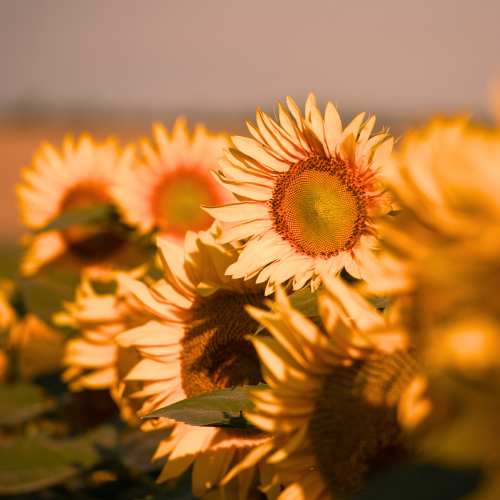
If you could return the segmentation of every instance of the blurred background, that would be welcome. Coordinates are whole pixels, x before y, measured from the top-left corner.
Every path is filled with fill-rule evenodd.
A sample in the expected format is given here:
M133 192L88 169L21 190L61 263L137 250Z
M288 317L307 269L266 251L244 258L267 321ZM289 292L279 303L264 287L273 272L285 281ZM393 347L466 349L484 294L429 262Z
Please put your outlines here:
M89 131L98 141L114 134L123 144L151 134L151 122L160 120L170 127L179 113L187 116L190 129L199 121L205 122L209 130L245 133L245 118L254 121L256 105L272 115L274 106L289 93L302 109L309 91L315 92L321 110L329 100L336 101L344 123L363 109L378 116L376 132L386 125L397 136L408 126L421 123L437 112L447 114L465 113L481 121L493 121L487 91L492 78L500 73L500 3L496 0L329 0L181 0L88 0L79 3L62 0L0 0L0 244L3 249L14 248L24 231L19 221L14 186L19 180L20 168L29 164L44 140L60 149L65 135Z

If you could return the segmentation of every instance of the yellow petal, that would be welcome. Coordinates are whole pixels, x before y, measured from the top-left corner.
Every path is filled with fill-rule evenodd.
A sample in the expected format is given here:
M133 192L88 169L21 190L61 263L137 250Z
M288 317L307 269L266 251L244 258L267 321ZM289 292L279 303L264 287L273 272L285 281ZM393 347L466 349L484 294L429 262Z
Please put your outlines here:
M238 203L234 203L220 206L211 207L203 206L201 208L217 219L224 222L231 222L246 221L256 219L265 219L269 218L269 209L265 204L254 202L242 202Z

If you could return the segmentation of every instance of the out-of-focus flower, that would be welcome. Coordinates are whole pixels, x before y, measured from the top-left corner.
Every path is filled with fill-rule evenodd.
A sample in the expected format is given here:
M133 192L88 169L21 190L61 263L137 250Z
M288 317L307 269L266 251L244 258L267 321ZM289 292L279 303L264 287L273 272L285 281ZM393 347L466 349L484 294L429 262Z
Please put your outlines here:
M218 158L222 153L222 149L229 144L226 135L212 135L207 133L203 125L198 125L190 138L184 119L178 119L174 126L171 138L161 124L154 125L155 146L145 139L141 140L144 162L137 162L135 167L119 178L113 191L123 210L123 215L126 220L146 232L156 229L160 235L181 243L187 230L197 231L208 229L214 220L199 207L203 204L214 204L228 202L235 199L213 179L211 170L216 168Z
M45 374L56 372L61 369L65 336L48 325L34 314L17 311L13 304L18 290L16 283L0 276L0 333L3 338L0 337L0 380L5 380L14 373L23 379L29 380Z
M8 337L8 348L14 350L17 371L21 378L26 379L33 379L41 375L58 372L62 367L62 362L64 347L65 336L61 333L48 325L34 314L27 313L16 322L10 330Z
M253 336L252 340L263 364L264 377L272 391L253 391L249 394L257 406L244 414L246 418L273 436L271 440L258 447L246 461L232 470L225 480L230 479L256 460L264 458L278 466L274 484L282 483L287 486L278 498L285 500L290 498L308 500L338 498L358 488L370 473L407 454L407 445L402 438L396 415L399 398L418 368L415 359L406 349L406 338L379 313L340 280L324 274L325 290L318 299L323 328L318 327L291 307L286 295L278 288L278 302L271 313L249 306L248 311L268 329L272 337Z
M414 132L409 134L403 145L401 153L393 158L383 173L402 210L391 225L390 231L384 231L384 239L395 255L407 260L411 259L414 264L421 263L440 246L458 244L461 248L466 241L474 241L480 255L496 250L498 235L484 230L485 224L495 228L500 222L500 207L497 188L500 184L500 131L470 126L465 119L446 120L438 118L432 121L423 133Z
M111 189L130 167L135 156L132 146L120 151L115 140L111 139L101 145L95 144L90 136L84 134L75 145L71 138L66 138L63 145L63 154L58 153L51 145L43 145L40 153L35 157L33 167L24 169L23 174L24 183L17 187L22 222L35 231L41 230L50 222L62 214L76 210L109 204L116 204ZM63 256L72 263L80 267L104 264L111 258L116 262L127 262L132 249L123 233L109 222L91 222L71 226L62 230L49 230L29 235L25 239L28 248L21 264L21 271L25 274L33 274L42 266L58 257Z
M150 288L137 281L128 285L151 312L157 316L157 320L118 335L117 342L125 348L134 347L141 352L142 359L127 375L126 380L142 382L144 388L133 396L144 400L140 415L145 414L183 399L201 394L214 389L257 384L263 380L255 348L244 336L255 333L258 325L244 310L245 305L264 306L264 285L255 285L254 281L234 280L225 275L225 270L238 257L233 246L214 243L221 233L220 225L216 222L209 231L186 233L184 248L168 240L159 238L158 242L166 279ZM216 487L232 465L244 458L252 448L269 439L263 432L204 427L194 427L161 418L145 422L144 429L175 425L170 438L160 443L154 459L170 455L157 481L164 481L177 476L193 464L193 491L196 496L203 496L212 488ZM228 495L232 492L240 500L245 500L258 481L254 466L225 487ZM261 478L269 476L269 467L262 463L258 466Z
M208 212L221 221L238 223L222 235L220 242L228 242L243 238L251 237L238 259L226 272L236 278L257 276L257 282L268 282L266 294L271 293L277 285L293 277L293 289L301 289L310 278L313 290L320 284L319 272L335 274L344 268L354 277L369 280L374 269L378 269L377 259L373 252L378 246L377 227L372 218L391 212L391 204L378 179L378 174L391 153L393 140L382 142L388 135L381 133L370 137L375 121L375 115L363 125L365 113L361 113L344 130L335 106L329 101L323 119L312 92L306 102L304 118L292 98L286 97L290 114L279 104L279 124L257 109L257 127L248 122L249 129L254 138L232 137L235 148L225 149L225 157L219 161L221 170L217 175L219 182L237 196L239 202L218 207L204 207Z
M403 297L402 317L421 361L425 377L416 379L405 394L399 409L401 424L416 437L417 448L424 458L456 467L482 467L486 477L498 478L484 483L485 492L500 479L500 425L500 300L497 292L500 283L500 131L471 126L463 119L448 120L434 119L423 133L411 133L405 142L401 153L387 171L390 188L403 211L383 230L383 239L391 257L403 271L406 283L396 291Z
M16 285L13 281L6 278L0 277L0 334L5 332L14 324L17 319L17 314L11 303L11 299L16 290Z
M399 409L399 419L405 431L415 444L415 450L420 459L459 469L482 469L483 481L476 493L466 496L467 500L492 500L499 497L500 489L500 420L499 362L500 344L498 319L469 315L465 318L459 318L454 322L431 330L421 357L425 375L415 379L402 398Z
M0 382L4 382L8 379L10 371L10 366L9 357L7 353L8 333L10 329L18 319L18 316L11 302L12 297L16 290L16 285L13 281L6 278L0 277Z
M472 322L476 316L500 315L500 301L495 291L500 283L500 197L500 132L473 127L464 120L458 119L451 121L436 118L423 134L411 133L403 146L402 153L392 162L387 170L389 186L402 210L383 230L383 240L390 256L402 270L406 278L400 292L409 294L406 321L415 344L423 353L427 341L436 342L438 338L431 331L463 319L469 314ZM452 352L446 348L446 357Z
M64 302L65 311L54 315L54 322L60 326L68 326L78 331L78 337L68 341L65 349L64 364L67 368L62 375L63 381L68 382L71 390L78 391L85 389L110 389L110 394L120 407L123 420L132 423L138 424L136 413L138 406L126 396L135 388L126 387L123 379L140 358L138 351L134 348L122 348L115 341L115 337L124 331L147 322L151 316L125 285L126 280L144 277L145 268L139 268L129 272L102 272L99 278L94 275L91 282L88 276L84 276L81 284L76 291L76 299L74 303ZM98 286L109 288L105 293L99 293L94 289Z

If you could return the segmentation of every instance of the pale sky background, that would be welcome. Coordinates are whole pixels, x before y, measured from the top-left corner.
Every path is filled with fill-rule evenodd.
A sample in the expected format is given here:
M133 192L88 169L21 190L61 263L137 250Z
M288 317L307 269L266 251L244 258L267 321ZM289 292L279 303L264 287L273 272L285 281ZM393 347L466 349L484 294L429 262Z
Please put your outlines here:
M495 0L99 0L0 0L0 113L20 109L127 110L154 112L158 110L231 114L255 109L256 104L269 109L288 94L303 103L308 92L314 91L321 105L330 100L337 101L340 109L368 109L373 113L383 112L400 118L407 115L466 109L482 114L487 114L486 87L492 72L500 70L500 2Z
M64 134L88 131L100 142L113 133L123 143L151 134L151 121L162 120L169 127L178 114L186 114L192 127L197 120L205 121L209 129L245 133L244 118L254 120L256 105L271 114L276 104L290 94L303 110L308 92L314 91L321 110L329 100L336 102L344 123L362 110L378 116L376 132L385 124L396 135L403 133L407 125L424 122L435 113L455 114L462 111L479 120L490 119L487 89L493 75L500 74L500 0L82 0L0 0L0 240L15 241L26 229L21 225L13 186L20 181L20 167L29 165L43 140L61 149Z

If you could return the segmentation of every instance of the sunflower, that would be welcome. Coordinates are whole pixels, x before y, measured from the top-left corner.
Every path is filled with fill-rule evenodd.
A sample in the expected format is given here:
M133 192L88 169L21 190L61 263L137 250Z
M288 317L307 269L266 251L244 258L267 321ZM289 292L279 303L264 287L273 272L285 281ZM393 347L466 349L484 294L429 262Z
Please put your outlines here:
M481 304L472 297L467 307L457 306L455 317L440 320L426 332L420 332L418 355L422 362L423 373L414 380L402 396L399 407L399 419L404 431L412 440L420 460L439 464L458 470L481 471L481 480L476 491L467 496L467 500L488 500L500 497L500 462L498 454L500 447L500 428L498 424L500 416L500 343L498 315L493 315L481 309Z
M236 195L238 202L217 207L203 207L216 219L237 224L222 235L221 243L251 237L238 259L227 271L234 278L248 278L258 275L257 282L268 282L266 294L271 293L277 285L293 277L293 289L301 289L310 278L313 290L320 284L319 272L336 274L343 268L354 277L369 280L372 270L378 267L374 251L377 247L377 228L372 218L391 212L391 205L378 180L378 172L391 154L393 139L382 142L388 135L383 133L370 137L376 120L374 115L363 125L365 113L361 113L344 130L335 106L329 101L323 120L312 92L307 99L304 118L292 98L286 97L290 115L279 103L279 125L257 108L257 127L247 121L249 129L254 138L231 137L235 148L226 149L216 177L221 184Z
M31 380L41 375L57 372L61 368L64 349L64 335L50 326L34 314L26 312L19 288L16 283L4 277L0 277L0 381L6 381L17 375L22 379Z
M146 138L141 141L144 161L137 163L133 169L119 179L116 187L113 191L123 209L123 215L128 222L146 232L156 229L162 237L168 237L181 244L187 230L197 231L209 229L212 219L199 206L203 204L216 204L230 201L233 197L214 180L211 174L211 169L215 168L223 147L229 145L225 135L212 135L207 133L203 125L198 124L191 138L183 119L177 119L170 138L163 125L156 124L153 129L157 145L152 145Z
M43 145L40 153L35 157L33 167L23 170L24 183L17 187L22 222L35 231L41 231L27 237L24 242L29 246L21 264L21 269L24 274L33 274L43 265L63 255L74 264L81 266L100 264L112 257L117 261L126 259L130 249L122 232L108 222L76 225L60 231L54 229L42 231L47 224L63 214L72 211L100 205L115 204L111 189L119 178L130 168L134 155L133 147L128 147L123 151L119 151L116 141L111 139L100 145L94 143L90 136L84 134L75 145L71 138L66 138L63 145L63 154L58 153L51 145Z
M389 325L383 316L340 280L324 274L325 292L319 296L319 309L323 325L322 329L293 309L281 288L277 290L278 302L271 313L252 307L247 308L252 316L268 329L272 337L251 337L262 363L264 378L273 390L253 391L251 396L256 406L245 415L253 423L273 436L271 440L258 447L247 459L232 470L223 481L231 480L255 460L265 458L277 466L277 475L273 480L275 484L283 483L286 487L279 499L309 500L337 498L357 489L371 472L396 460L407 452L407 444L401 435L396 415L396 407L400 396L417 368L415 359L406 349L405 336Z
M38 376L57 372L61 369L64 350L64 335L47 324L38 317L31 313L27 313L19 318L12 326L8 334L7 348L11 350L15 353L16 370L22 379L34 379ZM43 353L42 357L39 353Z
M255 332L258 325L244 310L245 305L264 306L264 287L251 281L234 280L224 274L227 267L237 257L232 245L218 245L214 242L221 234L220 224L216 223L207 231L186 233L184 249L171 241L159 237L158 244L167 281L160 282L150 288L137 281L129 283L129 287L151 312L157 316L157 320L119 335L116 341L123 347L136 347L142 355L142 359L125 378L130 381L141 381L143 389L132 396L144 400L140 416L185 398L198 395L217 388L258 384L262 379L258 358L254 348L245 336ZM154 458L170 455L157 482L176 477L193 464L193 491L196 496L203 496L212 488L216 487L232 465L243 458L252 448L268 439L261 431L226 430L221 428L195 427L161 418L147 421L143 428L174 426L171 437L160 444ZM256 467L252 467L234 482L227 485L226 490L242 500L248 498L250 486L258 481L255 472ZM261 477L267 477L269 469L264 463L258 466Z
M435 118L423 132L409 134L400 153L386 170L388 185L402 209L401 213L382 228L382 240L389 256L403 269L407 283L394 289L407 301L402 316L422 364L424 378L415 380L408 390L400 409L400 420L406 429L417 436L416 444L423 458L446 463L450 466L482 468L485 474L485 481L481 488L489 493L477 493L477 498L497 498L500 481L500 466L495 456L500 446L500 434L498 430L500 385L500 338L499 331L500 303L497 292L500 285L500 205L497 198L500 187L500 131L474 126L462 118L450 120Z
M11 371L9 355L7 349L9 340L8 337L8 332L18 320L18 315L12 304L12 299L17 290L15 282L4 277L0 277L0 383L6 383L11 375Z
M122 418L132 424L136 418L135 414L137 409L126 397L131 387L126 388L123 379L139 358L137 350L133 348L127 349L119 347L114 338L120 333L133 327L146 323L151 317L124 284L127 279L144 277L145 268L139 268L129 272L115 272L109 271L101 273L100 277L93 275L91 280L85 275L76 292L76 299L74 303L64 302L65 311L54 314L54 322L60 326L68 326L78 331L77 337L66 342L63 362L66 368L62 375L62 380L68 383L71 390L76 391L87 390L109 389L112 397L120 406ZM104 293L98 293L95 288L99 286L105 289Z
M471 126L465 119L446 120L439 118L432 121L423 133L414 132L408 135L401 152L389 164L385 174L385 181L401 208L401 214L382 224L381 237L388 257L399 266L406 278L395 291L409 295L407 317L408 327L418 348L423 348L430 330L449 321L455 321L458 311L468 310L474 316L480 310L487 314L499 314L500 304L496 291L500 283L498 257L500 250L500 205L497 200L500 187L500 131Z

